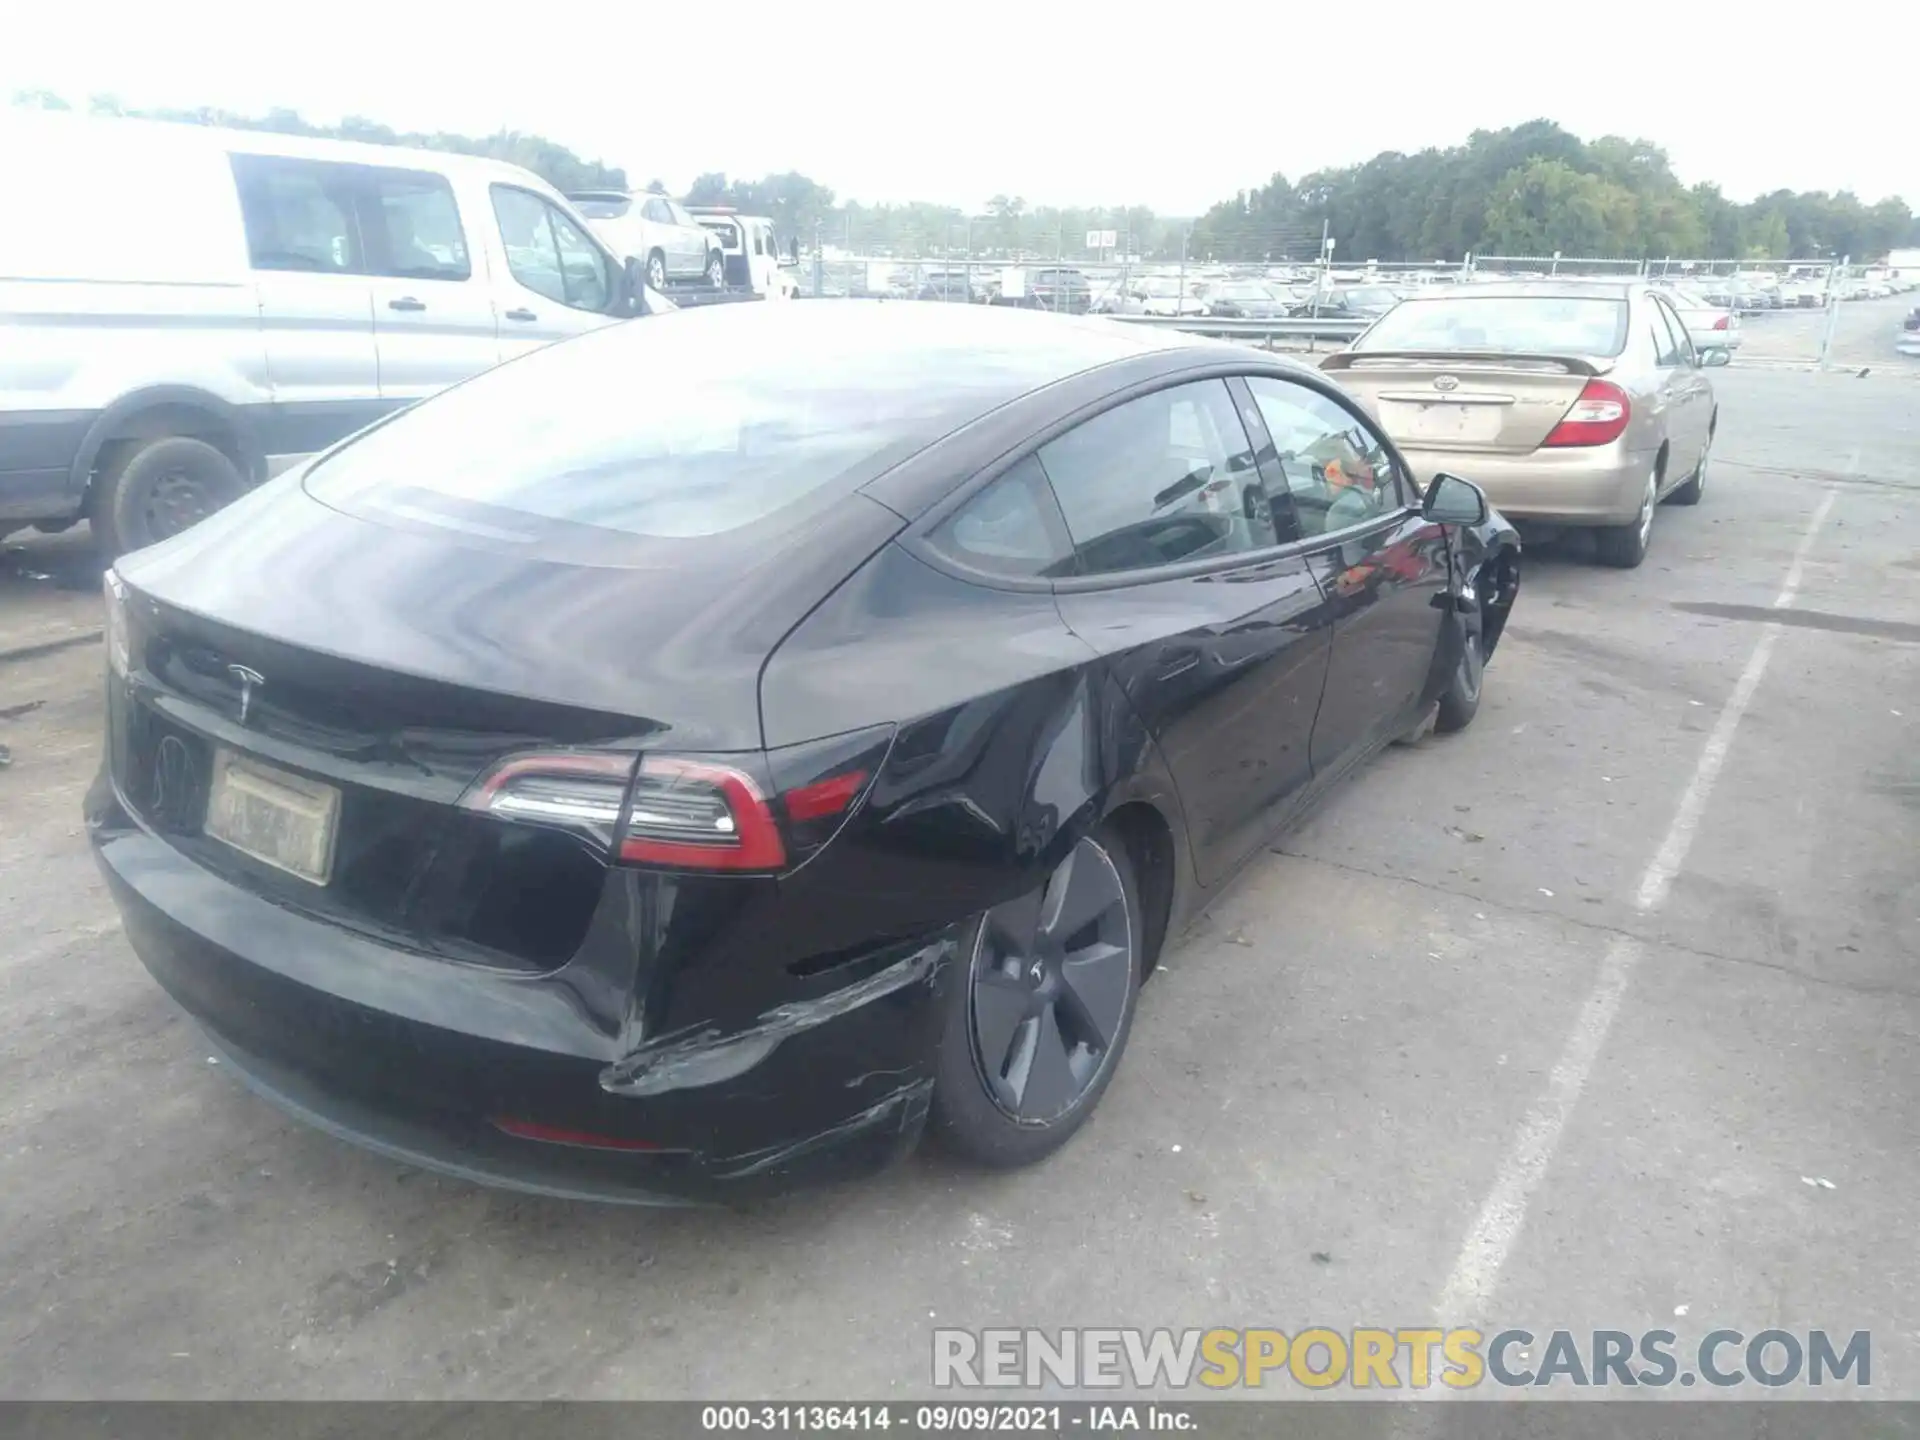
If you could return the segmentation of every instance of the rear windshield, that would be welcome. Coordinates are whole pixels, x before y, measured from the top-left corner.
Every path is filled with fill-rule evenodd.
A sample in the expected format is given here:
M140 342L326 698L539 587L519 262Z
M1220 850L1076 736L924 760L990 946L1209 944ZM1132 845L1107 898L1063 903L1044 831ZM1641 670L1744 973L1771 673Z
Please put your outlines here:
M1032 372L1051 359L1017 333L1005 341L914 344L907 319L843 340L830 307L794 307L784 323L753 323L761 306L688 311L619 325L541 350L454 387L349 442L308 470L304 485L314 498L349 513L468 531L483 539L531 542L629 537L681 540L720 535L831 499L1032 384Z
M1614 356L1623 352L1628 329L1626 301L1602 297L1486 296L1456 295L1399 304L1364 334L1356 349L1487 350L1509 352Z

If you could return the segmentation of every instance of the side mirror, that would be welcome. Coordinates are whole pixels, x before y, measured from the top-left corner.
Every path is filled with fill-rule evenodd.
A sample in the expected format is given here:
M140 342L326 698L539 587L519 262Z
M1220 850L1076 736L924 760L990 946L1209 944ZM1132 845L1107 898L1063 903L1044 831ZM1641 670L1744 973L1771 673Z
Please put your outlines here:
M645 274L640 262L635 258L627 257L621 267L620 284L623 311L630 315L646 314L644 301L645 289Z
M1704 351L1701 357L1701 364L1708 368L1716 368L1728 366L1731 362L1731 352L1725 348L1715 348Z
M1472 526L1484 523L1488 517L1489 507L1485 494L1476 484L1450 473L1440 472L1432 478L1423 496L1422 513L1427 520L1439 523Z

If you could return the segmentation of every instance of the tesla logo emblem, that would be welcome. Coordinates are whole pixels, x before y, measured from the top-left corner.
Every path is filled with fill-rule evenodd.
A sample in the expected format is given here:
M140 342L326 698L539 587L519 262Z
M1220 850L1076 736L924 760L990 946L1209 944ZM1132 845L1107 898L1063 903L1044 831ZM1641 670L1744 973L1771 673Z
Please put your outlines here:
M243 725L247 722L255 688L264 685L265 681L264 677L250 668L239 664L232 664L227 667L228 671L238 682L241 687L238 720Z
M152 776L152 819L162 829L176 829L184 825L192 802L195 774L193 757L185 742L170 734L162 739L155 754Z
M1040 985L1044 978L1044 968L1040 962L1035 961L1030 968L1029 977L1030 983L1036 986Z
M1433 383L1435 389L1445 392L1450 392L1458 388L1459 380L1451 375L1443 375L1436 378Z

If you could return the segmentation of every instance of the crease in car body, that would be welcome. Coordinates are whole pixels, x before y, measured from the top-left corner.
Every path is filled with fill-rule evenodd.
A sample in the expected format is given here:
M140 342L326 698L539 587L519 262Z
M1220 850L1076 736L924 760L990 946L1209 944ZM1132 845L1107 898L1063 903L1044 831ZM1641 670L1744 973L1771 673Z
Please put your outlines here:
M679 1088L714 1084L746 1075L786 1039L908 986L931 984L941 966L950 963L957 948L956 936L949 934L916 948L913 952L875 972L814 999L781 1003L745 1027L724 1032L712 1027L654 1037L629 1050L601 1073L600 1086L613 1095L655 1096Z
M1256 373L1327 399L1330 383L1277 359L1106 324L968 307L727 307L677 327L607 332L542 353L425 403L246 509L217 516L111 576L108 749L88 828L136 952L161 984L269 1096L409 1162L497 1184L642 1202L714 1199L868 1172L929 1130L993 1165L1023 1163L1064 1144L1097 1103L1127 1042L1135 994L1163 945L1317 777L1355 764L1447 662L1446 616L1406 602L1440 586L1429 534L1408 509L1381 533L1428 536L1412 569L1386 564L1340 595L1321 572L1345 562L1279 551L1233 554L1269 515L1248 435L1201 462L1184 404L1237 431L1230 377ZM1019 458L1120 406L1173 417L1138 471L1141 514L1101 516L1107 501ZM685 376L686 403L764 406L726 430L665 406L659 436L618 405L637 366ZM155 755L187 756L192 799L166 825L155 823ZM529 540L507 547L462 523L474 507L513 509ZM1338 675L1345 725L1334 766L1310 752ZM1150 566L1123 585L1076 572L1091 554ZM211 805L211 789L237 762L258 790ZM429 494L395 517L384 486ZM233 664L257 677L243 722ZM563 456L524 439L560 426Z

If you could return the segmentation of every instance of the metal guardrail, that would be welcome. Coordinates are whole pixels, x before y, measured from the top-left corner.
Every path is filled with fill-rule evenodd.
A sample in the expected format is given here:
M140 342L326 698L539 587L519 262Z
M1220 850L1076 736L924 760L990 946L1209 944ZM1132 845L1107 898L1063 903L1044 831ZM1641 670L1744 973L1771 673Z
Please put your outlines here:
M1198 316L1163 316L1111 314L1102 317L1126 323L1174 329L1216 338L1249 339L1277 339L1350 341L1366 329L1370 321L1345 318L1285 318L1263 319Z

